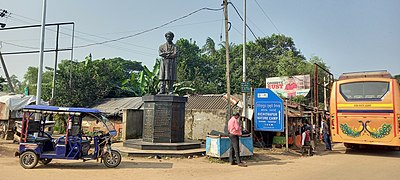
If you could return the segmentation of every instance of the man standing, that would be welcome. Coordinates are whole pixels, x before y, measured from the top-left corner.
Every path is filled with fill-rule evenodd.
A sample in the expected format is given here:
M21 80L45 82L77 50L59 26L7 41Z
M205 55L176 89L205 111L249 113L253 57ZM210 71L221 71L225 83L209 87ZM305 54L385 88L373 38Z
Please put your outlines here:
M323 139L325 144L326 150L332 150L332 147L330 137L329 120L328 118L330 117L326 117L324 118L323 119L322 125Z
M173 92L173 85L175 80L176 82L176 70L177 66L176 59L178 55L178 48L172 41L175 35L170 31L165 34L165 37L167 41L165 44L160 45L159 50L159 54L162 58L161 62L160 63L160 71L159 75L160 85L160 90L158 94L166 94L166 88L166 84L168 84L168 92L167 94L172 94Z
M241 162L240 158L239 139L239 138L242 134L242 129L239 123L240 114L238 113L235 114L235 115L231 117L231 118L228 122L228 130L230 142L230 147L229 160L232 166L233 165L238 165L242 167L247 167L247 165ZM235 163L233 158L235 155L236 161Z

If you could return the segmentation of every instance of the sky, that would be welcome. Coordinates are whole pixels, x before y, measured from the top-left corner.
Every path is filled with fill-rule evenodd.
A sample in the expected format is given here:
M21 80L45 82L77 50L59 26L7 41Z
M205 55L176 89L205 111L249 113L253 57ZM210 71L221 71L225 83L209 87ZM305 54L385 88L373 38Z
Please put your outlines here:
M319 56L330 68L336 78L344 72L379 70L387 70L393 75L400 74L400 0L308 0L304 1L294 0L247 0L247 23L257 37L263 37L270 36L274 33L292 37L296 46L308 60L311 56ZM117 1L101 0L79 0L57 1L47 1L46 23L75 22L75 34L73 56L73 60L82 61L89 53L95 59L120 57L126 59L140 61L151 69L158 55L158 46L166 41L164 35L167 31L172 31L175 35L174 41L183 38L195 41L200 48L209 36L218 44L222 43L225 39L223 19L223 11L202 10L185 17L188 14L205 7L217 9L221 8L222 0L173 0L143 1L121 0ZM28 67L39 65L39 54L6 55L5 53L21 51L39 50L40 44L40 28L23 29L0 31L1 49L9 74L15 74L21 81ZM10 14L0 19L0 23L5 23L7 27L15 27L29 25L41 24L43 0L0 0L0 10L7 10ZM243 23L232 7L228 6L229 17L232 27L229 33L229 42L237 44L243 44ZM60 26L59 48L67 49L71 47L72 25ZM56 26L46 28L45 39L45 49L55 49L56 39ZM44 60L44 66L54 67L55 53L45 53ZM243 0L230 0L240 13L243 13ZM71 59L71 51L64 51L58 53L58 62L62 59ZM94 43L98 43L127 36L131 37L109 43L87 46ZM254 41L255 37L247 29L247 41ZM176 19L180 19L165 26L160 26ZM0 74L4 77L3 68Z

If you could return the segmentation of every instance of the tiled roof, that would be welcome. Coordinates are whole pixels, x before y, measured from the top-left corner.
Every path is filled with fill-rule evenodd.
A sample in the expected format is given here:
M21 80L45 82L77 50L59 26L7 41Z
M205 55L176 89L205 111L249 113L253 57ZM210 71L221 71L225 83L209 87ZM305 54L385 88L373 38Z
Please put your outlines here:
M188 100L186 104L186 109L227 109L228 101L224 98L222 94L218 95L194 95L188 96ZM236 105L232 102L231 107Z
M126 98L109 98L105 99L100 103L99 103L91 108L98 109L107 114L114 116L119 114L122 113L121 110L126 109L139 109L141 108L143 104L142 97L128 97Z

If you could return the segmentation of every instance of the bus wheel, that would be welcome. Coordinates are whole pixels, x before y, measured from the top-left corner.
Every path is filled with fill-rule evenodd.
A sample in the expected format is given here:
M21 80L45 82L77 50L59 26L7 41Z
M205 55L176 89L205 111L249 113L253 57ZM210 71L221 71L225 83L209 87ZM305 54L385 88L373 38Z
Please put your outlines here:
M398 147L393 147L392 150L396 151L400 151L400 146L396 146Z
M344 143L344 146L347 148L351 148L352 146L352 145L348 143Z
M347 148L354 149L358 149L361 147L359 145L355 144L348 143L344 143L344 146Z
M26 169L31 169L35 167L38 163L39 159L38 155L31 151L27 151L23 153L22 153L19 161L21 166Z

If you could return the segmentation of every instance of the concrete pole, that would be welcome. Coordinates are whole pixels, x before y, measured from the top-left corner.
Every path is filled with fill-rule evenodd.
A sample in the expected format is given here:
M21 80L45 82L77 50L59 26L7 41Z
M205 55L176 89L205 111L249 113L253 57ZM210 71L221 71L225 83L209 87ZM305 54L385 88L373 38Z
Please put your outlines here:
M289 151L288 145L289 147L288 140L288 132L289 134L288 127L288 112L289 114L288 105L288 101L286 100L285 99L286 103L286 108L285 119L285 123L286 139L286 151Z
M229 23L228 18L228 11L227 7L228 3L227 0L224 0L224 8L225 26L225 35L226 61L226 70L227 88L227 97L228 105L227 120L229 120L231 113L231 108L230 91L230 67L229 58L230 60L229 53L229 45L228 28L229 30L228 23Z
M244 0L243 13L244 11L243 28L243 82L246 82L246 0ZM248 118L248 106L247 93L245 92L243 92L243 111L246 118ZM246 129L247 125L247 121L244 121L244 126Z
M36 101L36 105L40 105L41 101L41 95L42 77L43 66L44 50L45 31L46 7L46 0L43 0L42 15L41 31L40 44L40 49L39 62L38 73L37 88Z

